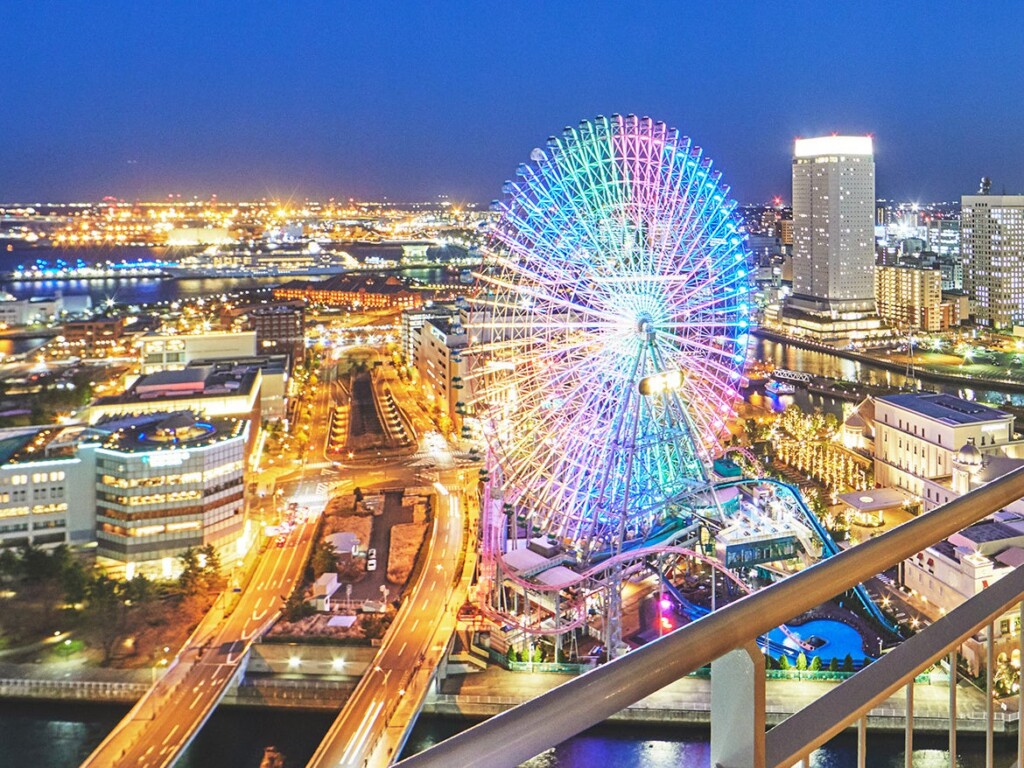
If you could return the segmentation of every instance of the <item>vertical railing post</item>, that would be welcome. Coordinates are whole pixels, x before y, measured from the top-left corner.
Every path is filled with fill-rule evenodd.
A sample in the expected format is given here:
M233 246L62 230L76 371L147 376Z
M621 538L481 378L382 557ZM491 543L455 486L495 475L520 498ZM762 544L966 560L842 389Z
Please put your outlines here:
M1017 766L1024 766L1024 601L1019 608L1018 643L1019 661L1021 665L1018 669L1018 709L1017 732Z
M913 768L913 721L914 717L913 713L914 701L914 679L912 676L906 687L906 704L905 727L905 768Z
M957 725L957 650L953 649L949 655L949 718L949 746L950 768L957 768L957 735L956 731Z
M986 741L985 764L986 768L993 768L994 756L994 703L993 694L994 664L994 622L990 622L987 628L986 663L985 685L986 705Z
M755 641L742 646L711 662L711 765L715 768L765 768L765 658Z
M867 713L858 721L857 736L857 768L866 768L866 739Z

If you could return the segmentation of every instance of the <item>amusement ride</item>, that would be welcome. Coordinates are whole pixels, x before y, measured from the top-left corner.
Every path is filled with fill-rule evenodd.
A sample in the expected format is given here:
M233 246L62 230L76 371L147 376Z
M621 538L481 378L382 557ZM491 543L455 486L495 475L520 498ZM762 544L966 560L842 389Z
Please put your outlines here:
M513 635L552 637L557 649L585 625L603 638L609 659L624 653L622 595L625 580L653 577L695 616L708 609L690 604L673 586L670 573L699 563L711 570L713 605L716 573L733 589L750 590L730 559L752 566L781 559L769 543L783 541L821 556L834 552L835 543L792 487L751 477L724 476L715 469L723 463L728 420L735 415L747 357L752 299L745 236L728 188L700 147L664 124L645 117L612 115L571 127L533 152L503 189L485 265L476 276L481 290L470 300L466 323L470 341L466 399L480 419L489 452L482 509L480 599L486 613ZM769 534L753 543L747 534L729 559L723 556L722 534L738 524ZM740 463L757 471L760 463L748 452ZM865 592L861 602L877 611Z

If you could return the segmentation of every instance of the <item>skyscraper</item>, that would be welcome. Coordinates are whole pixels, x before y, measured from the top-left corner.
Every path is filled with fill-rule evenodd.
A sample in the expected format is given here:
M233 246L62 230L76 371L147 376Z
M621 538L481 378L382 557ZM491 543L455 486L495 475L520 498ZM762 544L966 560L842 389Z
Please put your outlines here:
M963 196L960 228L964 288L970 299L971 313L978 323L995 327L1024 325L1024 195L993 195L982 194Z
M841 314L871 312L874 308L874 229L875 179L872 141L871 137L829 136L796 141L792 168L794 233L793 252L793 306L815 313L831 314L836 320Z
M780 323L790 334L808 336L818 341L845 345L890 334L875 312L874 284L875 246L874 236L875 192L873 144L870 136L828 136L796 140L792 167L793 201L792 292L781 309Z

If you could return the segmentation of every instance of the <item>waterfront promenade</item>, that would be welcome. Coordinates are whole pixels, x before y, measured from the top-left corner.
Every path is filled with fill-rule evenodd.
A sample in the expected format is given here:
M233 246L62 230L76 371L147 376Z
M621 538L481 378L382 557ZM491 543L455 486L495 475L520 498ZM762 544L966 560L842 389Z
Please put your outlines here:
M510 672L494 666L485 671L449 676L425 697L423 714L481 720L515 706L567 680L569 675L550 673ZM0 664L0 698L130 704L147 691L146 671L85 670L47 674L44 666ZM342 707L354 689L358 676L330 674L258 673L246 672L242 680L229 688L220 706L335 712ZM710 680L700 677L686 677L611 718L615 721L660 725L707 725L710 721ZM838 682L770 679L766 682L767 724L774 725L831 690ZM948 680L939 672L932 681L915 685L915 731L945 734L948 728ZM962 680L958 688L958 731L984 733L985 724L984 693ZM900 692L873 710L867 721L872 732L899 732L905 727L905 698ZM1008 699L1006 710L997 704L995 724L997 733L1016 734L1018 719L1015 699ZM281 646L282 659L298 652L294 646ZM309 653L324 652L325 646L309 646ZM364 654L368 664L373 654Z

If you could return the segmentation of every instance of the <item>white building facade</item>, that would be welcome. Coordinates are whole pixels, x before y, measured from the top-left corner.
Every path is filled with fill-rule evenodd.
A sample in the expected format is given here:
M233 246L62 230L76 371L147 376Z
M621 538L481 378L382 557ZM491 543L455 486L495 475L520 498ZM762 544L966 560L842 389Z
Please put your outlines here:
M814 312L837 313L874 311L874 227L875 173L872 138L856 136L830 136L796 140L792 170L793 199L793 302L795 306Z
M886 396L875 399L874 426L874 473L876 483L883 487L898 487L924 499L926 480L952 476L954 467L954 457L958 450L972 440L980 449L1008 444L1013 435L1013 416L1007 413L950 395L923 392Z
M971 195L962 197L960 233L964 288L970 299L971 312L977 322L991 327L1002 328L1013 325L1024 325L1024 195Z

